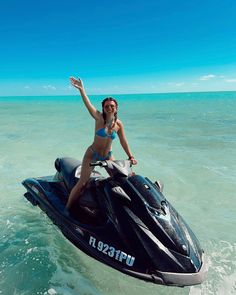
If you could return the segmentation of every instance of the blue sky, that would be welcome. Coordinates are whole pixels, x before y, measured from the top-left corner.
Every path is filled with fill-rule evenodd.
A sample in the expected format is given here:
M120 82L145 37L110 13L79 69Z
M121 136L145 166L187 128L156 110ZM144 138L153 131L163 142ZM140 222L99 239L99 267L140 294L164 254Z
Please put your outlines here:
M0 96L9 95L68 95L76 93L69 83L69 76L79 76L83 79L88 93L94 94L201 91L236 90L236 1L232 0L217 1L201 0L175 0L136 1L80 0L61 1L49 0L34 1L30 0L1 0L0 5L0 35L1 39L0 54Z

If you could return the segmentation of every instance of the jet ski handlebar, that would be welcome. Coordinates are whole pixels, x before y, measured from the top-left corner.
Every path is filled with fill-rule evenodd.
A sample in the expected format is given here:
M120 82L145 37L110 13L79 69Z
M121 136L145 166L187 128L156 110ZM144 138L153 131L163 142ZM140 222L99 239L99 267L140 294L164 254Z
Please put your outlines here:
M113 160L115 161L109 160L105 160L101 161L91 162L89 165L92 167L98 166L103 167L107 167L117 165L122 166L127 165L131 167L132 165L131 161L129 160Z
M95 162L91 162L89 165L92 167L98 166L103 167L107 167L108 165L109 164L105 161L99 161Z
M129 176L132 172L131 167L132 165L130 160L115 160L113 161L109 160L105 160L103 161L99 161L90 163L90 166L93 167L99 166L105 168L109 174L114 176L116 175L125 176Z

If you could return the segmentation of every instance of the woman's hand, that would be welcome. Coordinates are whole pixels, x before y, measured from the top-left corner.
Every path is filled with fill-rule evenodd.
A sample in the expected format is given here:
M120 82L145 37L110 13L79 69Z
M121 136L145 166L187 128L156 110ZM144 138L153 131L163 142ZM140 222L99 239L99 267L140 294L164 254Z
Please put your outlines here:
M132 165L136 165L138 163L136 159L135 161L135 159L132 155L130 158L129 156L129 159Z
M91 116L97 121L100 116L100 114L96 109L91 103L89 97L88 97L84 88L82 80L79 78L77 79L73 77L70 77L71 84L80 91L80 94L86 107L88 110Z
M82 80L78 78L79 79L73 78L75 77L70 77L71 84L76 88L80 90L83 90L84 88Z

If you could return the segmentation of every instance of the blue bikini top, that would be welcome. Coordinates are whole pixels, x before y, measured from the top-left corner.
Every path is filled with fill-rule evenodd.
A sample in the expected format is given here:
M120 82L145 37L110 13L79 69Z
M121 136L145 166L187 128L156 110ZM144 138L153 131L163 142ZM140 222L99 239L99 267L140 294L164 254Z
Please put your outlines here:
M116 138L117 132L113 130L111 134L109 134L107 133L105 128L100 128L102 129L97 130L95 134L101 137L105 137L103 138L107 137L111 138L113 140Z

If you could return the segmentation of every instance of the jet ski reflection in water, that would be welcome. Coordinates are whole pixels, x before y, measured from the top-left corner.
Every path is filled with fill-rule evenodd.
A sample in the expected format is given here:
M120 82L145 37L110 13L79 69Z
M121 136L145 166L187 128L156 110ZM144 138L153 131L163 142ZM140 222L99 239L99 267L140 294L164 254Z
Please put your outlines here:
M134 174L131 169L130 161L112 161L108 160L91 163L91 165L105 168L110 177L104 177L94 169L88 183L71 214L67 214L65 208L69 193L80 177L81 162L71 158L60 158L55 161L56 172L55 176L24 179L23 184L27 190L25 197L34 205L39 206L60 229L65 236L77 247L94 258L126 274L143 280L165 285L183 286L199 284L204 280L207 272L203 251L195 235L183 219L163 195L157 182L154 183L146 177Z

